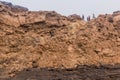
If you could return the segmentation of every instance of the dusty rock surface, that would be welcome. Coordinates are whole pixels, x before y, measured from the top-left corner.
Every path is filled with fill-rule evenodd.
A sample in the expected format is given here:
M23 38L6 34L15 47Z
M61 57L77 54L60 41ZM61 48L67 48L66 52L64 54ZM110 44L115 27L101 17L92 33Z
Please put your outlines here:
M77 15L72 15L68 17L59 14L54 11L30 11L26 8L19 6L12 5L11 3L4 2L0 2L0 77L11 77L16 75L16 72L22 71L22 70L30 68L57 68L62 69L71 68L75 68L79 65L93 65L98 66L111 65L120 64L120 12L118 11L117 11L112 14L101 15L96 18L91 20L87 22L83 20Z

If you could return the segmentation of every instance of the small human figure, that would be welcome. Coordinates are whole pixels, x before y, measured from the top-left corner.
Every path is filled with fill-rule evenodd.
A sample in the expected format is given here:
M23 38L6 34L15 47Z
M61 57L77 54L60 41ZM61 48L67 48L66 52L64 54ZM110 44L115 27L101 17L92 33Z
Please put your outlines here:
M82 15L82 20L84 20L84 15Z
M95 18L95 14L93 14L93 20Z
M90 21L90 16L88 16L87 19L87 21Z

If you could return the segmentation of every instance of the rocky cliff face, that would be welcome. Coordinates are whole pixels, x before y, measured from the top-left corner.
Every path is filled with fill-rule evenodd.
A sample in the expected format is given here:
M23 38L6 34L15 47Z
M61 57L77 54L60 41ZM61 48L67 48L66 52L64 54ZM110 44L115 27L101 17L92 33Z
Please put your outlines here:
M97 18L91 20L91 21L88 22L81 20L80 16L74 15L67 17L61 15L53 11L30 11L26 8L18 6L15 6L10 3L2 2L0 2L0 67L3 72L1 75L7 74L12 75L14 72L29 68L44 68L48 67L59 68L73 68L78 66L79 65L88 65L103 66L107 64L113 65L118 64L120 64L120 13L119 11L112 13L114 14L101 15Z

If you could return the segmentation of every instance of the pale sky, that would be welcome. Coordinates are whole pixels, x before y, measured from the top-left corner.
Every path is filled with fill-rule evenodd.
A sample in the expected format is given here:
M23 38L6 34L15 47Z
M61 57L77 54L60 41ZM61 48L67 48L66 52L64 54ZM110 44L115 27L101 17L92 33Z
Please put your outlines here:
M26 7L30 10L42 10L53 11L53 10L59 13L67 16L68 15L73 14L77 13L76 14L80 15L84 14L85 16L92 15L93 13L97 15L99 14L112 13L114 11L120 10L120 0L4 0L2 1L12 2L13 4L20 5Z

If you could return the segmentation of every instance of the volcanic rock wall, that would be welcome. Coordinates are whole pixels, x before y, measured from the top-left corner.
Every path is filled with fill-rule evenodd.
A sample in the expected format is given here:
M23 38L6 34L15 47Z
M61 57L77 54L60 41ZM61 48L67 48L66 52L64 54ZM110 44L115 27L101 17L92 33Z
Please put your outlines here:
M59 14L54 11L30 11L26 8L18 6L15 6L10 3L2 2L0 2L0 69L4 70L2 74L11 74L17 71L20 71L24 69L31 68L44 68L48 67L59 68L73 68L78 66L79 65L94 65L98 66L102 65L103 66L107 64L113 65L118 64L120 64L120 13L119 11L112 13L114 14L100 15L99 17L87 22L82 20L79 16L74 16L66 17Z

